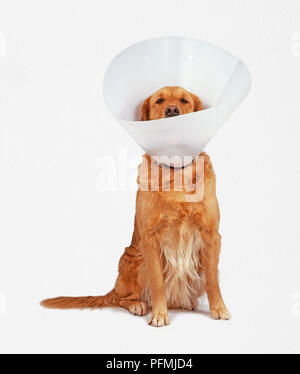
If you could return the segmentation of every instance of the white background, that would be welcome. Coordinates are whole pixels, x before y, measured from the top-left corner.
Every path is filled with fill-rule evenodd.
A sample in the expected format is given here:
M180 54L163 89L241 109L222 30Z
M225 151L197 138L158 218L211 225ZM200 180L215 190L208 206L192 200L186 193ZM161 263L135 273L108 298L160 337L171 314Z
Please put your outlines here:
M0 283L0 352L16 353L287 353L299 352L300 299L299 208L300 173L299 169L300 5L299 0L247 0L189 0L143 1L139 0L81 1L70 0L30 1L0 0ZM156 329L148 326L145 318L134 317L124 310L76 311L48 311L39 307L40 299L51 296L103 294L112 288L117 274L118 259L131 238L135 206L135 190L124 187L119 180L115 191L104 191L102 170L98 168L103 156L111 156L121 170L127 170L132 185L142 151L109 114L103 102L102 81L107 66L115 54L136 41L163 35L177 35L195 37L221 46L244 60L251 70L253 81L252 92L206 148L213 160L218 182L217 187L221 210L223 245L220 269L223 294L234 319L228 322L210 320L205 312L170 312L171 324L168 328ZM119 164L118 154L128 153L128 167Z

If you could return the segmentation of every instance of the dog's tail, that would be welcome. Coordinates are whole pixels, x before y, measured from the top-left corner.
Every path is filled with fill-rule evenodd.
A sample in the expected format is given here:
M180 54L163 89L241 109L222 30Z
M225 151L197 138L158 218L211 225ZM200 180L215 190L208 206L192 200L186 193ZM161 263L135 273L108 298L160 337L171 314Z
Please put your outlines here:
M97 296L75 297L61 297L46 299L41 301L40 305L46 308L55 309L92 309L117 306L119 301L116 299L114 290L104 296Z

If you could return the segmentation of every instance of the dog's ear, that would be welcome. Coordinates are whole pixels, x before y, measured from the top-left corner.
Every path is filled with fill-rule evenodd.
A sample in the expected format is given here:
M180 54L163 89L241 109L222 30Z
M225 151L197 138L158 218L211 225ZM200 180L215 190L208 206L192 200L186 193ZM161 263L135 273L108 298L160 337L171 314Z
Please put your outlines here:
M194 103L194 112L196 112L202 110L203 108L201 100L200 101L199 97L192 93L190 93L193 99Z
M149 120L150 103L150 97L148 97L144 102L142 106L141 113L141 119L142 121L146 121Z

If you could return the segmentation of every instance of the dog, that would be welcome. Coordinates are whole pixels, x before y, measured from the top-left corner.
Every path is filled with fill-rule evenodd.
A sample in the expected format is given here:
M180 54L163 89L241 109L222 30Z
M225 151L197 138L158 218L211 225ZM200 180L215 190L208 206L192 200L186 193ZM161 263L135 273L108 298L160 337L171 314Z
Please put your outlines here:
M41 305L48 308L57 308L61 309L82 308L121 307L135 315L144 316L151 307L152 313L148 324L158 327L169 325L168 309L177 309L196 310L198 303L198 299L206 292L208 298L211 319L230 320L230 314L226 307L221 294L218 277L218 266L221 243L221 237L218 230L220 217L216 191L216 178L209 156L203 151L199 156L203 160L202 171L196 161L183 168L170 168L169 173L165 173L165 165L153 161L149 155L144 155L143 161L139 167L134 230L130 246L126 248L119 262L119 273L114 289L104 296L72 297L60 297L42 301ZM182 115L203 109L201 100L194 94L180 87L163 87L145 100L141 110L141 119L145 121ZM190 177L180 191L174 188L175 182L182 179L182 172ZM202 194L201 199L186 201L186 197L196 193L198 184ZM153 183L157 187L154 191L149 188ZM165 190L164 185L169 185L169 189Z

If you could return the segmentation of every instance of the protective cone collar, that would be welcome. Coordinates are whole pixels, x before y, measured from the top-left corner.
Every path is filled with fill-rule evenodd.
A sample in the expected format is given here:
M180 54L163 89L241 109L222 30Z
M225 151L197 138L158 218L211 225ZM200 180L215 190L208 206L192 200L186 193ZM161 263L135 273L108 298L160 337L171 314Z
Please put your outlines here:
M248 93L250 89L251 79L249 71L245 64L239 59L223 49L199 40L182 37L161 37L140 42L125 49L115 57L108 67L104 80L104 98L109 110L122 126L150 156L160 160L162 155L165 164L176 166L184 166L188 164L200 153L231 114L238 106ZM175 117L143 122L140 118L141 105L146 98L161 87L178 85L199 96L204 106L205 110Z

